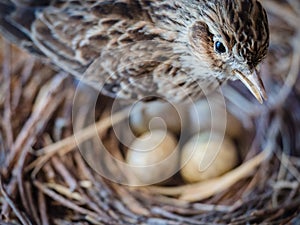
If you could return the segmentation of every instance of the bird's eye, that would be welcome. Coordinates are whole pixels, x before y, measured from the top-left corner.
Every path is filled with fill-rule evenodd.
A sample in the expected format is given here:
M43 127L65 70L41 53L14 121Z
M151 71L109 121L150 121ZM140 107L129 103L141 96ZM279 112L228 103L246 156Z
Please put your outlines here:
M225 53L226 52L226 48L222 42L218 41L216 42L215 43L215 48L216 52L222 54L220 53Z

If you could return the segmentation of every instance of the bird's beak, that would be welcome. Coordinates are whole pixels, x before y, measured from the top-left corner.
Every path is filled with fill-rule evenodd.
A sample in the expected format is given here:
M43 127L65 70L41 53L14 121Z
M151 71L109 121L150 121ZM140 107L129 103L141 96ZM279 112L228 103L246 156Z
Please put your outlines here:
M237 70L234 71L234 72L238 79L242 81L243 83L250 91L261 104L263 103L263 100L267 100L267 96L263 83L261 79L258 75L256 70L251 74L246 76L246 75L241 72Z

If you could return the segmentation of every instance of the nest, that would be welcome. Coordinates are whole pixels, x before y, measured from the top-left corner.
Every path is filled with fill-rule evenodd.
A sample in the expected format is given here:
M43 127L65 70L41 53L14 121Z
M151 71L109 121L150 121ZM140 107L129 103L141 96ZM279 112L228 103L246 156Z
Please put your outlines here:
M262 74L269 97L268 103L261 105L251 101L251 97L237 83L229 84L225 91L229 92L227 102L229 108L243 115L240 119L245 123L252 124L253 139L249 148L238 167L219 178L199 183L187 185L179 182L171 186L155 186L135 188L113 182L101 176L87 164L77 147L84 144L90 149L98 143L93 141L95 128L103 143L117 159L123 160L122 147L111 128L112 124L124 120L127 114L123 111L116 113L109 117L114 100L101 95L97 100L94 114L97 121L92 127L82 128L91 113L84 107L79 107L74 116L74 97L78 91L89 98L94 98L88 87L79 87L72 77L62 72L57 72L3 40L1 41L0 106L1 117L0 124L0 161L1 175L0 192L1 224L228 224L300 224L300 145L298 141L300 132L300 84L298 79L300 62L300 5L298 0L275 1L265 0L263 2L268 14L271 32L271 40L269 54L262 67ZM102 163L106 163L107 171L116 171L118 166L104 158ZM86 100L78 98L77 105L84 106ZM72 135L76 129L76 136Z

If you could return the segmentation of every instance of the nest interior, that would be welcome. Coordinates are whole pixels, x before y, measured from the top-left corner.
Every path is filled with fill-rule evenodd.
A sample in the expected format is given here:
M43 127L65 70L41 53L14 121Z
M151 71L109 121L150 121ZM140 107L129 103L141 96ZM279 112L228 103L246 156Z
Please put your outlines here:
M262 1L268 13L271 33L271 42L268 56L263 65L261 71L269 97L266 104L260 105L250 101L239 85L232 84L230 90L237 93L237 97L228 100L228 106L244 115L242 119L255 124L255 134L251 146L241 164L229 179L221 178L214 181L190 185L182 185L170 187L153 187L133 188L110 181L101 176L88 166L78 148L78 143L87 145L91 150L97 142L86 140L92 137L88 129L79 130L89 117L90 111L82 106L73 116L74 106L74 97L78 91L84 95L85 99L78 99L79 106L83 105L87 98L94 98L88 87L79 87L72 77L62 72L57 72L33 57L11 45L2 39L1 43L0 66L0 163L1 173L0 194L1 224L225 224L300 224L300 145L298 141L300 133L300 86L299 82L300 66L300 5L298 0L275 1L271 0ZM105 145L119 159L123 158L120 144L110 128L111 123L107 119L114 100L101 95L97 100L95 114L97 130ZM122 115L116 114L113 119L121 121ZM80 131L76 140L73 135L74 130ZM116 170L117 166L112 164L110 170ZM211 189L212 193L202 194Z

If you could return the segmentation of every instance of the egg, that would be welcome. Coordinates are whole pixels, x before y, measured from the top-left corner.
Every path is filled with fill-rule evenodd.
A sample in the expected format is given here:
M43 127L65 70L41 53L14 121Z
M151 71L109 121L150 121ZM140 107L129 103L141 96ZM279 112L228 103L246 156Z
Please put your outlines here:
M149 102L145 103L139 102L133 106L129 120L130 126L133 132L137 135L147 132L153 129L167 130L175 134L181 133L181 129L186 118L186 112L181 106L173 104L166 102L161 102L157 101L155 102Z
M225 133L231 137L235 138L239 138L242 133L244 132L244 128L241 122L231 113L227 109L225 103L221 97L209 97L209 98L198 101L190 107L189 115L190 133L194 134L199 132L211 130L213 131Z
M138 138L134 140L129 149L126 156L126 160L127 164L131 167L134 177L131 181L135 184L143 185L147 185L161 182L169 178L173 175L178 171L178 167L179 155L177 145L177 141L173 135L169 133L162 130L152 130L154 131L145 133Z
M227 172L232 169L237 165L238 159L237 151L235 146L232 140L228 136L224 136L222 133L212 132L205 132L203 133L199 133L195 135L183 146L180 160L181 168L180 172L182 177L185 181L190 183L197 182L217 177Z

